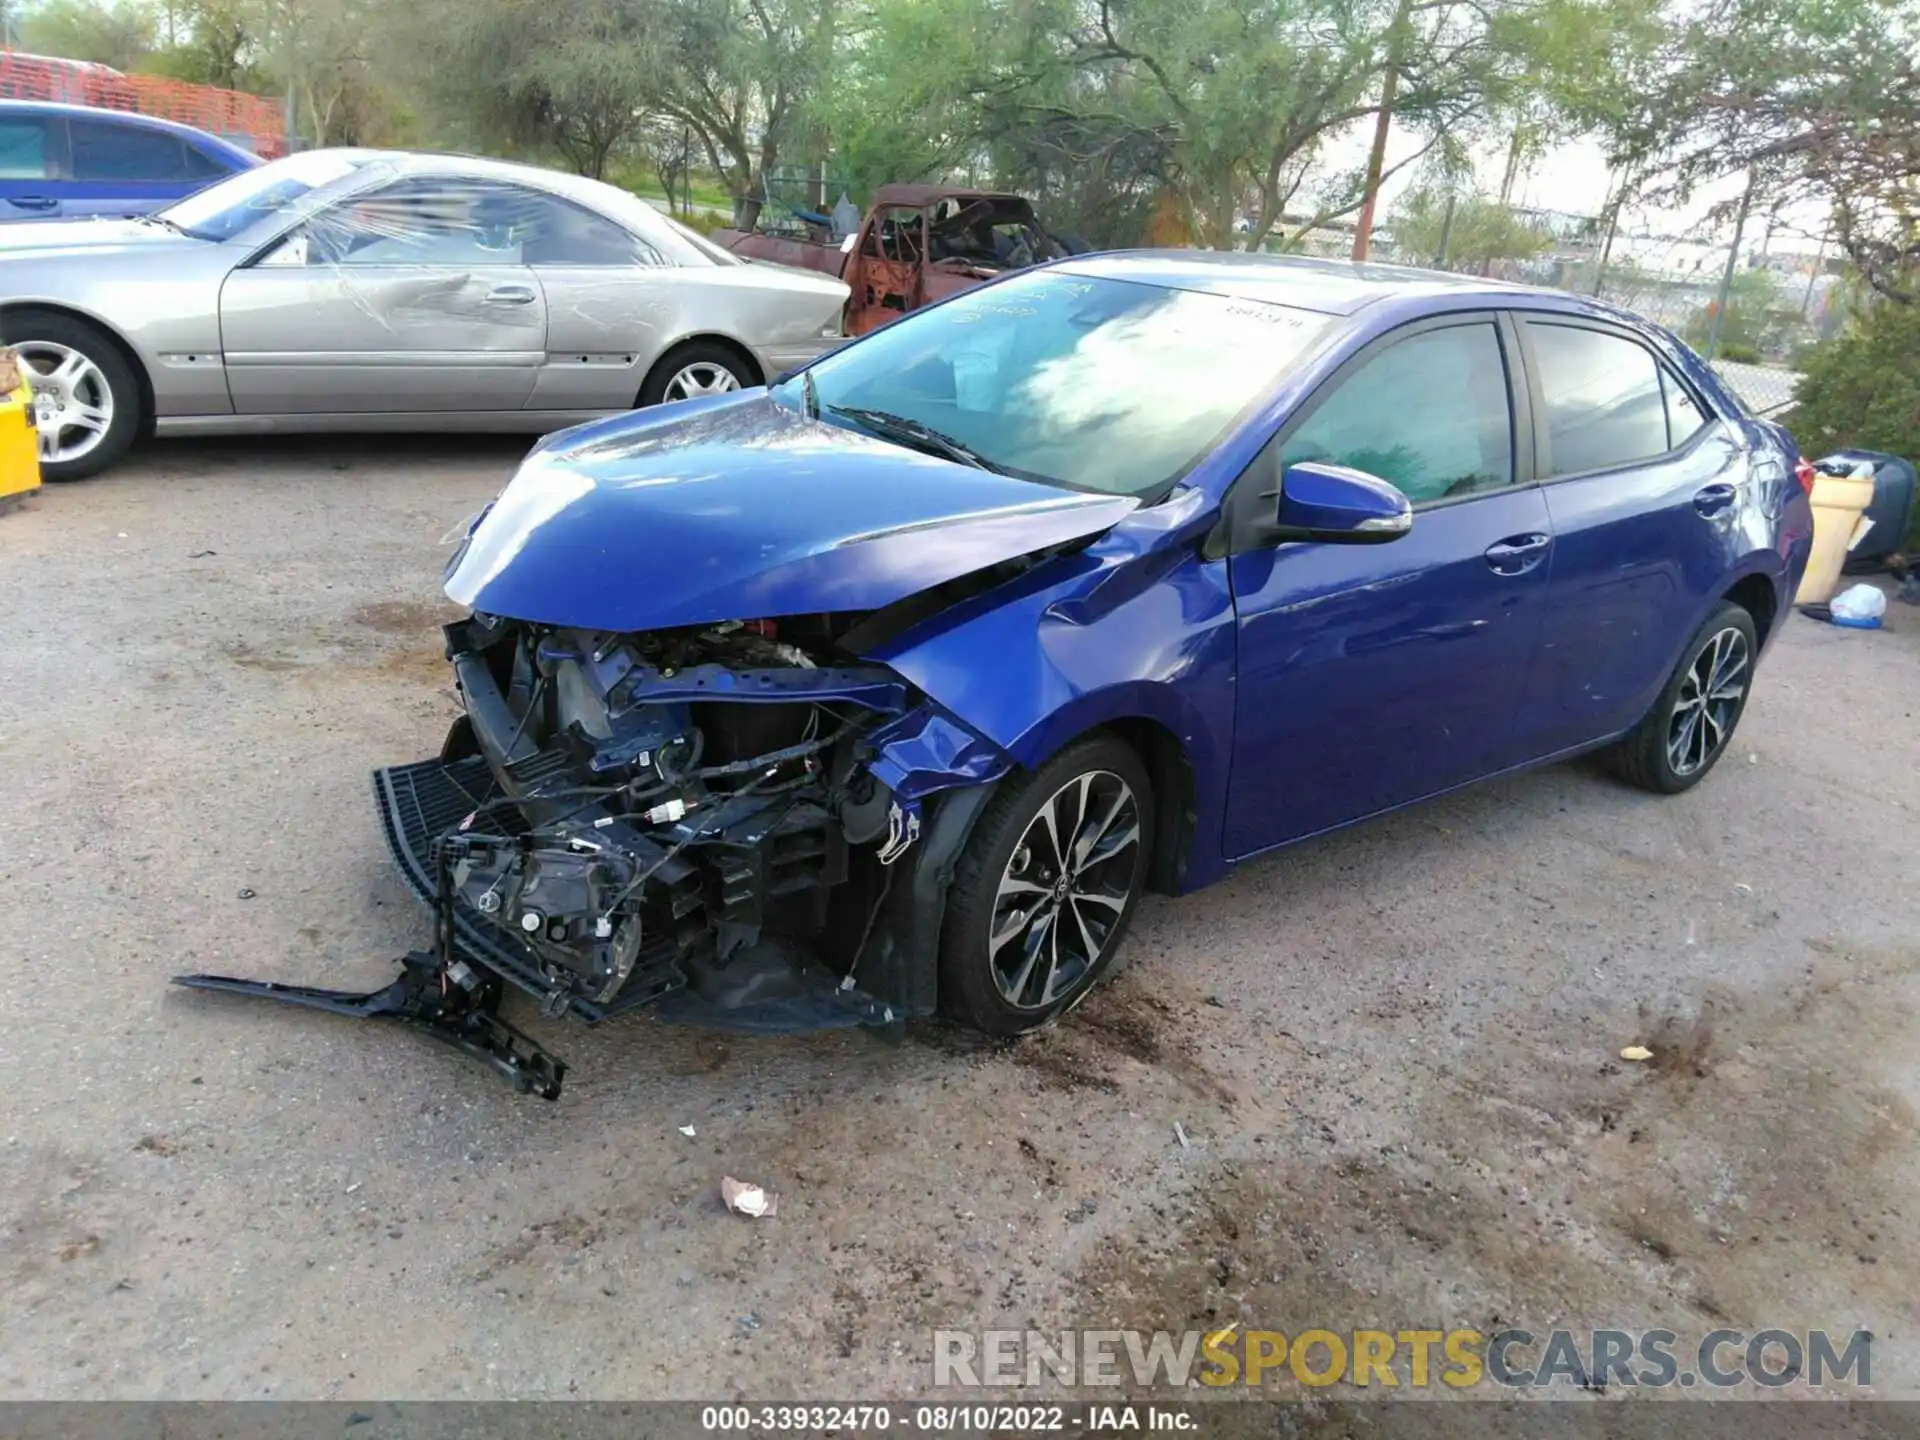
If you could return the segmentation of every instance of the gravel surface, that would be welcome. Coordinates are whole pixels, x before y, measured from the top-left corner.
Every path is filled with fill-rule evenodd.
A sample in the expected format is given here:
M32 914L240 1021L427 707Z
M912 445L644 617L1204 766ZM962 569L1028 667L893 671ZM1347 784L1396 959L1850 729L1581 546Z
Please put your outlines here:
M435 632L446 535L497 490L518 450L494 441L161 445L109 478L48 491L0 520L0 879L10 920L0 941L0 1397L905 1397L927 1389L933 1326L1548 1326L1870 1328L1881 1389L1913 1389L1919 892L1912 860L1920 789L1920 613L1894 605L1889 632L1857 634L1790 617L1727 762L1693 794L1660 801L1575 763L1483 787L1253 865L1209 893L1144 908L1122 973L1061 1028L1000 1050L931 1024L892 1047L858 1034L746 1040L628 1021L594 1031L514 1014L574 1065L559 1104L517 1097L469 1061L404 1032L168 987L184 969L373 988L427 924L386 861L367 774L433 752L456 708ZM723 1173L779 1191L778 1218L751 1222L720 1209Z

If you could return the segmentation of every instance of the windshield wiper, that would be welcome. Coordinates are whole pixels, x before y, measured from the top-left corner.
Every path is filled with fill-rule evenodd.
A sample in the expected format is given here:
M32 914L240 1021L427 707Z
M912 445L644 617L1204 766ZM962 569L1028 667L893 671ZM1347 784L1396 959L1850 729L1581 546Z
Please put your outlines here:
M159 214L144 213L132 217L137 223L157 225L183 235L188 233L183 227Z
M884 410L865 407L828 405L827 412L849 418L881 437L932 454L993 473L1007 475L1012 471L986 458L961 442L919 421Z

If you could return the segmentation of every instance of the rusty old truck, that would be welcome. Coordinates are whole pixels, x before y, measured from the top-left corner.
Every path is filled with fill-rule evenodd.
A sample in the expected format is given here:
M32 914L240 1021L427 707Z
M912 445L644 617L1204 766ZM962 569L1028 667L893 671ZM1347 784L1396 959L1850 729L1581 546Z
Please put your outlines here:
M1002 273L1087 248L1072 237L1054 236L1042 227L1029 201L1017 195L963 187L894 183L880 188L859 230L836 243L823 225L802 222L795 234L723 229L714 233L714 241L744 257L819 271L844 279L851 291L843 327L848 335L861 335L901 315Z

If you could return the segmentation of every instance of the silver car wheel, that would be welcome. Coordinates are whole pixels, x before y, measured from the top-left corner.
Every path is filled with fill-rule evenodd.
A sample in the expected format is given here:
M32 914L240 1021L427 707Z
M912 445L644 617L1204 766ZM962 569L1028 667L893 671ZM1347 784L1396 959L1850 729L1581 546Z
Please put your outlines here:
M1046 800L1030 822L1004 868L996 894L988 944L990 973L1001 999L1017 1010L1043 1010L1089 981L1125 914L1135 881L1141 833L1139 805L1129 784L1113 771L1093 770L1074 777Z
M739 378L724 365L710 361L696 361L681 368L668 382L662 395L666 403L735 391L742 387Z
M1738 628L1730 626L1717 632L1701 647L1681 684L1674 703L1668 734L1668 762L1675 775L1683 777L1698 771L1716 755L1734 726L1745 692L1750 660L1747 638Z
M33 401L34 419L39 438L39 455L43 464L70 462L88 455L103 442L114 418L114 396L106 377L96 363L80 351L54 341L26 340L12 346L23 364Z

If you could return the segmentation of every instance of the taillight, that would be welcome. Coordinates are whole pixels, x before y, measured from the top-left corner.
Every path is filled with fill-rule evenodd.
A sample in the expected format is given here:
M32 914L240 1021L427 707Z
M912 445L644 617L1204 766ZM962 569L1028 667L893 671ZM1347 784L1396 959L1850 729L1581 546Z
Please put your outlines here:
M1796 478L1804 492L1810 496L1813 491L1817 476L1817 472L1812 462L1803 457L1797 461L1795 472Z

